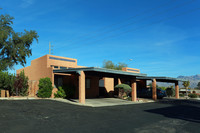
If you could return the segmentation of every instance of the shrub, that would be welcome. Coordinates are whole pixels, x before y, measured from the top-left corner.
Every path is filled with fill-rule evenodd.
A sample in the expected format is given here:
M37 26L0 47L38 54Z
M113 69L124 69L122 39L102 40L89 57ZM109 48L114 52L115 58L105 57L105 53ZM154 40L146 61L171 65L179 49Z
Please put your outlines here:
M39 86L38 84L39 88L37 96L43 98L47 98L51 97L53 86L52 88L52 83L50 79L51 78L45 77L47 78L41 78L39 81Z
M194 93L187 95L191 98L197 98L199 96L197 94Z
M179 94L180 97L184 97L185 95L182 93Z
M126 92L131 92L132 90L132 89L129 85L125 84L119 84L115 86L115 89L122 89Z
M157 87L165 91L167 88L168 87L164 87L160 86L162 87Z
M119 84L115 86L115 94L118 94L118 97L123 99L127 97L128 95L129 97L130 92L131 94L132 89L129 85L125 84Z
M175 96L175 89L173 88L167 88L166 91L167 96L170 97Z
M11 91L12 95L16 95L19 96L17 95L23 96L27 96L28 94L28 86L29 88L28 83L28 77L26 76L25 75L24 71L21 71L19 75L17 75L13 82L14 82L14 85Z
M75 96L75 86L71 84L63 86L63 89L66 95L65 99L66 98L74 98Z
M61 88L63 87L59 86L58 89L57 93L54 93L55 98L65 98L66 96L65 91Z

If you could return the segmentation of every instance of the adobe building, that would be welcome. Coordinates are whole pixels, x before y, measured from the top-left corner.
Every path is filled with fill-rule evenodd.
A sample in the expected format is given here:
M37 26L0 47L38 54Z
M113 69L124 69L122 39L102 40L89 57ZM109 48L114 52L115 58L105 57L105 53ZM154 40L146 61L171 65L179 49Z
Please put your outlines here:
M27 67L17 70L16 73L19 74L24 69L25 74L29 79L29 96L36 96L38 90L38 86L40 78L50 77L52 84L54 88L52 92L52 97L54 97L54 94L59 86L73 86L75 90L74 98L79 98L79 102L85 104L85 98L109 97L113 96L114 90L114 86L118 84L124 83L129 84L132 88L132 101L136 101L137 95L137 89L146 88L147 80L151 80L153 89L152 92L152 97L155 101L157 99L156 92L156 82L166 82L175 83L176 98L179 98L179 88L178 83L179 79L167 77L149 77L145 74L141 73L139 69L130 68L126 67L121 70L115 70L103 68L90 67L80 66L77 65L77 59L63 57L51 55L46 55L31 61L31 65Z

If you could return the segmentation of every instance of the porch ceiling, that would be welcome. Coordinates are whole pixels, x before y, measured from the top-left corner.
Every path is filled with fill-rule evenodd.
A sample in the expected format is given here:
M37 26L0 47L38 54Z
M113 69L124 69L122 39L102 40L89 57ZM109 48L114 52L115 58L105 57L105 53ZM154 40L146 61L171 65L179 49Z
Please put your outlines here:
M151 76L147 76L145 77L138 77L135 79L144 80L151 80L156 79L156 81L161 82L169 82L174 83L180 81L184 82L185 80L177 78L167 77L157 77Z

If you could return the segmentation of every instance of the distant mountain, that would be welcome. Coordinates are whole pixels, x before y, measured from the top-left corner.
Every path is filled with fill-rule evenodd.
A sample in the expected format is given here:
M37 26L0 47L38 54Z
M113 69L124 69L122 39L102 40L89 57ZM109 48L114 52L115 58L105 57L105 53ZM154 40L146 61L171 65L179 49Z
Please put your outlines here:
M198 75L188 76L180 76L176 77L178 78L186 80L189 80L190 82L190 86L188 87L193 88L197 87L198 82L200 82L200 74L196 74ZM181 85L180 87L182 87Z
M198 75L188 76L178 76L177 78L181 79L188 80L190 81L190 85L189 88L196 88L198 83L199 81L200 83L200 74L196 74ZM172 85L174 86L174 84L170 83L165 83L159 82L157 83L159 87L160 86L168 87ZM180 82L179 85L180 88L184 88L184 85L183 87L182 82ZM150 83L152 82L147 82Z

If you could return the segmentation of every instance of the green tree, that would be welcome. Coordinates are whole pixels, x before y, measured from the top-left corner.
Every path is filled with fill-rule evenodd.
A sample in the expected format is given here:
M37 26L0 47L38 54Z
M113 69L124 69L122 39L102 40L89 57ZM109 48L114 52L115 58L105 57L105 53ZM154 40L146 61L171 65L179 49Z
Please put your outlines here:
M6 90L10 90L9 91L11 94L14 90L14 86L15 76L14 74L7 73L9 72L4 72L0 71L0 89Z
M190 84L190 81L184 81L182 85L185 87L186 91L186 95L188 96L188 88Z
M149 83L148 85L151 89L152 87L152 83ZM158 88L159 87L156 83L156 88Z
M26 58L31 56L32 54L30 46L31 46L34 40L38 41L38 37L39 37L36 32L37 31L29 30L31 31L24 30L24 32L15 32L13 28L12 29L13 21L14 17L12 17L9 15L0 15L0 70L5 70L9 68L11 68L16 64L21 64L23 67L26 63Z
M112 61L108 60L109 61L104 60L103 64L103 68L112 69L118 70L122 70L123 67L127 67L128 65L124 63L119 62L118 64L114 64Z
M170 87L166 88L166 93L168 97L176 96L175 95L175 89L173 87Z

